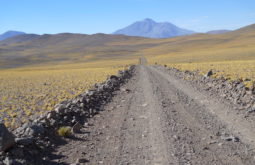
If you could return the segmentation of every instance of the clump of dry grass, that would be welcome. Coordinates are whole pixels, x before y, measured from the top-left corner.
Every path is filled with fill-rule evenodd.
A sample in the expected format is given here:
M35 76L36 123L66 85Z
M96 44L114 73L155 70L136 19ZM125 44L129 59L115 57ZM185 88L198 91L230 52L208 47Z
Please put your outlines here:
M57 134L62 137L67 137L71 135L71 127L66 126L62 126L64 127L60 127L57 131Z

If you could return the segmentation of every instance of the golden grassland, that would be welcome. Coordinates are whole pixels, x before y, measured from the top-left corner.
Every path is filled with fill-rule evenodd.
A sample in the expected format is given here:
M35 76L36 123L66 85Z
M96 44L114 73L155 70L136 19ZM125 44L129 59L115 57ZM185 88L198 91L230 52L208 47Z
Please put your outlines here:
M214 77L220 77L222 76L230 80L242 80L246 86L250 88L255 81L255 25L253 25L248 27L229 33L218 35L213 35L197 34L193 36L177 37L178 38L165 39L169 41L163 43L159 46L146 49L143 50L143 54L145 54L150 64L156 63L173 67L183 70L199 71L201 74L205 74L207 72L212 69L215 72Z
M246 86L246 87L251 88L252 86L255 82L255 52L254 50L254 55L249 58L251 59L242 59L239 53L239 58L238 55L238 51L232 53L233 57L233 61L232 59L226 60L230 54L223 54L226 52L218 50L217 51L218 55L218 58L216 54L215 58L206 57L206 53L200 56L199 55L200 52L193 56L187 58L181 59L180 57L176 58L173 56L168 57L164 56L160 56L156 58L149 58L149 60L151 64L156 63L163 65L167 65L169 67L173 67L183 71L187 70L192 71L198 71L202 76L210 70L213 70L214 75L213 76L213 77L218 78L223 77L231 81L238 80L239 80L243 81ZM219 55L220 53L222 56ZM186 61L188 60L189 62Z
M230 81L237 80L242 80L246 87L251 88L253 84L255 81L255 60L250 60L248 61L229 61L213 62L207 63L209 62L199 63L188 63L170 64L170 66L174 67L181 70L199 71L200 74L203 75L209 71L211 69L212 69L214 73L213 78L218 78L223 77Z
M221 47L222 45L215 46L215 45L208 46L208 48L204 47L207 43L206 43L199 45L194 45L187 49L180 49L176 52L172 52L152 57L151 55L149 58L149 63L152 64L156 63L169 66L169 67L173 67L177 68L181 70L189 70L193 71L198 70L201 74L205 74L207 72L212 69L215 72L214 77L220 77L222 76L230 80L248 80L244 82L249 89L255 81L255 44L246 46L242 45L231 47L231 43L229 46Z
M118 61L99 62L98 63L76 64L55 65L49 66L25 67L16 69L0 70L0 83L1 81L0 90L0 116L7 126L14 128L19 124L26 122L32 116L41 114L52 109L56 104L64 100L72 98L90 88L93 84L101 82L105 80L107 76L118 73L117 71L125 68L125 64L129 64L136 61Z

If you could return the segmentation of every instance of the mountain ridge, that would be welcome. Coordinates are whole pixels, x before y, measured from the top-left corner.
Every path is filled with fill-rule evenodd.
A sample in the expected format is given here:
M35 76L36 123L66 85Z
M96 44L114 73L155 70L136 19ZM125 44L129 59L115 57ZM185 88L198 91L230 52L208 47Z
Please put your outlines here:
M151 38L169 38L178 36L189 35L190 35L196 32L189 30L181 28L171 23L167 22L156 22L153 20L149 18L147 18L141 21L138 21L126 27L113 32L113 34L121 34L129 36L135 36Z
M14 37L0 42L0 68L12 68L33 65L39 65L58 64L62 62L69 63L83 63L89 61L95 61L99 59L103 60L124 58L127 59L139 58L143 54L147 56L173 56L172 60L183 62L191 62L195 56L199 56L197 60L204 58L203 54L209 54L206 58L213 60L217 57L228 56L228 59L234 59L234 55L239 54L235 59L239 59L242 55L242 59L250 59L254 51L255 24L253 24L230 32L219 35L213 35L202 33L186 36L163 39L156 39L137 37L133 37L122 35L112 35L99 33L91 35L84 34L62 33L57 34L33 35L26 34ZM215 51L219 49L224 51L215 53ZM23 41L19 41L21 37ZM5 43L9 40L9 44ZM28 40L24 40L25 37ZM192 53L192 59L190 56Z
M209 34L223 34L229 32L231 32L231 30L222 29L220 30L212 30L205 33Z

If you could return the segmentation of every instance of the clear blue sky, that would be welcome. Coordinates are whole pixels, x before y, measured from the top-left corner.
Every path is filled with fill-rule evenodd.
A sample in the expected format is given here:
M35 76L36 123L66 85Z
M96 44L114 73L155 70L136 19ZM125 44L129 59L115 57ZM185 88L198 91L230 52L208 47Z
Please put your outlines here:
M158 22L167 21L175 24L181 27L200 32L217 29L236 29L246 25L255 23L255 0L0 0L0 34L8 30L14 30L23 31L29 33L37 33L41 34L46 33L58 33L62 32L85 33L91 34L99 32L110 33L118 29L126 26L133 22L147 18L151 18Z

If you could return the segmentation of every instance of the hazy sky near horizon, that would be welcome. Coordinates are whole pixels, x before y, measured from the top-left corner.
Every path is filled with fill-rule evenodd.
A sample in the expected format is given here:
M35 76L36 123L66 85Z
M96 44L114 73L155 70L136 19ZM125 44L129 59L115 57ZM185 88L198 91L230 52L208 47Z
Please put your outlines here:
M233 30L251 24L255 23L255 0L0 0L0 34L8 30L12 30L23 31L29 33L36 33L40 34L47 33L57 33L66 32L91 34L100 32L105 33L111 33L118 29L122 28L136 21L142 20L146 18L150 18L158 22L170 22L180 27L200 32L219 29L228 29Z

